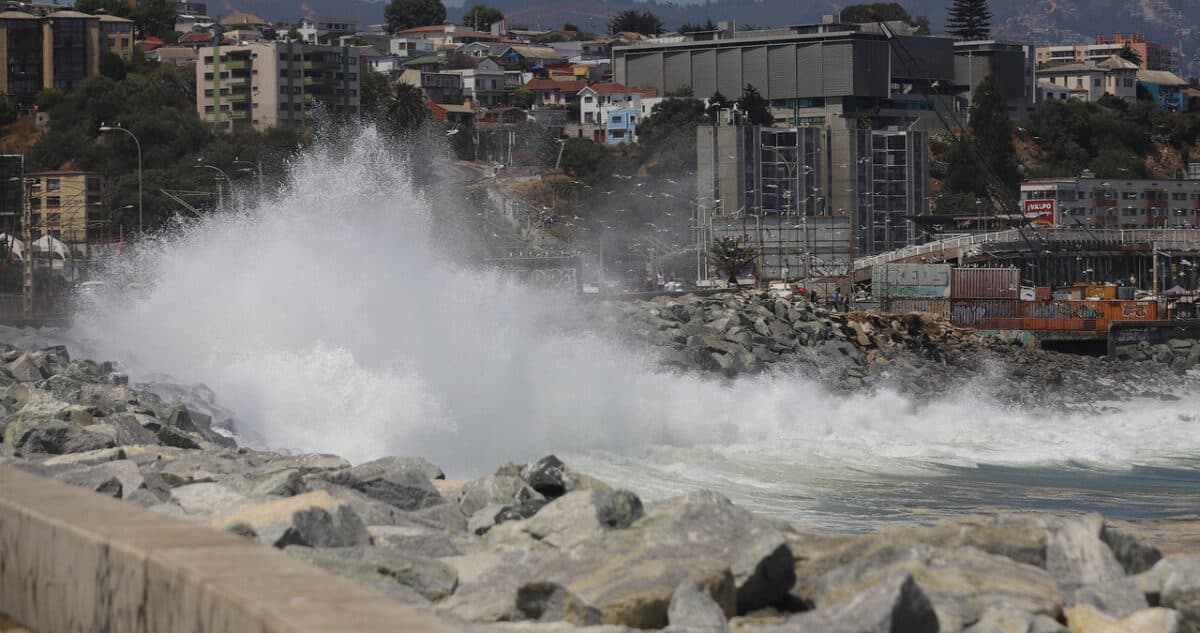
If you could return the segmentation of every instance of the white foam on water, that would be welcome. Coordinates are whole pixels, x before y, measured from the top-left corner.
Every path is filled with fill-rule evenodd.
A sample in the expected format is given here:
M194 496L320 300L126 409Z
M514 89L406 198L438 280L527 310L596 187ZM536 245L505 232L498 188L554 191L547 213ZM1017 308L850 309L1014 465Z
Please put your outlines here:
M1194 455L1200 447L1196 423L1180 421L1200 409L1196 396L1178 402L1141 404L1124 412L1052 416L1000 407L968 393L940 401L918 403L889 391L850 397L831 395L805 376L765 376L726 383L655 371L652 360L569 325L570 302L506 283L494 274L471 270L432 233L430 202L414 192L383 141L369 128L342 147L319 143L293 162L289 185L278 195L242 212L214 214L174 235L132 250L114 284L137 278L144 286L121 294L80 320L78 335L97 346L93 353L125 362L136 375L159 372L212 387L246 433L268 447L334 452L357 462L389 454L425 456L458 476L490 471L505 460L526 460L550 452L571 452L597 472L672 491L671 477L690 485L719 484L771 494L789 494L815 478L919 474L941 465L1082 463L1117 469Z

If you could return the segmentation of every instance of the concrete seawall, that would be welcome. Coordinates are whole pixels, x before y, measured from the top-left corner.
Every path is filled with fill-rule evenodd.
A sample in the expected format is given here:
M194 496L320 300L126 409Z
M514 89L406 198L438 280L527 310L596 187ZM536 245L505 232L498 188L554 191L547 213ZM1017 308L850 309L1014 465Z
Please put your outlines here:
M385 632L439 633L448 630L432 617L239 536L146 511L131 504L0 466L0 613L8 614L38 633L170 633Z

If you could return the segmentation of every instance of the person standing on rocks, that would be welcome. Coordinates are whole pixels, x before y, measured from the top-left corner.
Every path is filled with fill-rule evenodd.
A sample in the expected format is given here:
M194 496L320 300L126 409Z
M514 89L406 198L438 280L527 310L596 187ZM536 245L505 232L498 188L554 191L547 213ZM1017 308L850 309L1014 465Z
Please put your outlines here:
M831 296L831 307L835 312L839 311L841 302L841 298L839 289L835 287Z

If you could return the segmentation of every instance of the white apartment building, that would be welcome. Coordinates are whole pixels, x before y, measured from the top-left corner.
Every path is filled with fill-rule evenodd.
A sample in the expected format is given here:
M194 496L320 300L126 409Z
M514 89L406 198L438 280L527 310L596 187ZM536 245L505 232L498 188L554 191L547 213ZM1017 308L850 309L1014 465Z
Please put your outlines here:
M490 107L504 104L506 98L505 81L505 69L492 59L481 59L474 68L445 70L445 73L460 75L463 94L477 106Z
M389 46L389 52L393 55L399 57L415 57L434 54L436 50L435 40L420 38L395 37L390 39Z
M1039 215L1059 226L1076 226L1121 229L1168 227L1182 227L1195 228L1200 226L1200 180L1126 180L1079 177L1028 180L1021 185L1021 196L1023 208L1027 215Z
M300 34L303 41L312 44L317 44L318 40L327 36L335 37L346 34L355 34L359 28L358 20L312 17L306 16L300 20L297 30Z
M641 112L642 106L642 90L615 83L599 83L584 87L579 91L580 113L580 124L603 124L607 121L608 115L611 111L632 109Z
M334 114L357 115L359 111L359 85L360 59L356 50L349 47L318 46L292 42L257 42L233 46L203 47L198 50L196 68L197 90L196 104L199 117L219 131L229 131L236 127L249 126L259 130L275 127L308 128L318 110Z
M1044 81L1054 88L1062 87L1069 91L1071 98L1094 102L1106 95L1111 95L1131 103L1136 102L1138 65L1118 57L1111 57L1099 63L1071 63L1047 66L1036 71L1039 83Z

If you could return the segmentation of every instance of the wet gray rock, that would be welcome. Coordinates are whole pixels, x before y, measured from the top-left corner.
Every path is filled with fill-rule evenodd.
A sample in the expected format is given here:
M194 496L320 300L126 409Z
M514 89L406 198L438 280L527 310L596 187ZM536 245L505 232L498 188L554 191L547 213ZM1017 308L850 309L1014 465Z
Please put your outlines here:
M1100 537L1103 542L1108 545L1114 556L1128 575L1139 574L1150 569L1163 557L1161 552L1155 547L1145 543L1136 538L1109 525L1105 525L1102 529Z
M334 498L323 490L260 503L243 508L214 520L211 525L218 529L228 529L239 524L249 526L261 542L283 548L290 545L301 545L313 547L345 547L370 544L370 536L361 519L347 503Z
M382 581L389 581L408 587L429 601L438 601L450 596L458 586L458 576L454 568L438 560L415 555L391 548L368 546L319 548L288 546L284 552L323 568L332 573L356 580L365 580L368 586L379 587Z
M46 454L57 455L98 450L115 446L114 440L101 434L88 431L80 425L69 422L55 420L39 424L9 425L6 431L5 443L11 446L22 455Z
M59 475L55 478L65 483L90 489L115 498L127 498L140 489L144 488L145 482L136 464L128 460L117 460L77 469Z
M956 630L940 628L939 617L922 587L911 574L899 571L877 581L852 598L811 611L790 617L785 623L753 629L759 633L788 633L798 631L819 631L823 633L936 633L940 630Z
M459 493L457 503L465 516L471 516L488 505L513 506L520 505L535 499L545 499L520 477L501 475L488 475L466 483Z
M683 629L700 633L724 633L728 631L728 622L724 611L708 593L689 581L683 581L676 588L672 595L668 608L668 619L670 627Z
M335 472L327 477L330 482L354 489L373 499L386 503L402 510L416 510L445 503L445 499L437 492L425 471L413 467L404 460L378 460L352 468Z
M1117 578L1083 585L1077 588L1065 592L1064 606L1083 604L1091 605L1099 611L1116 619L1122 619L1138 610L1150 607L1137 581L1132 578Z

